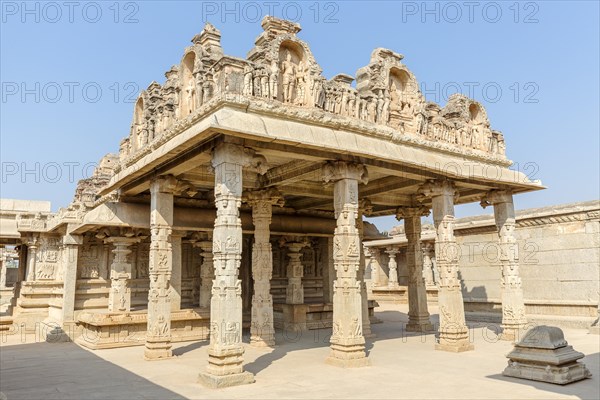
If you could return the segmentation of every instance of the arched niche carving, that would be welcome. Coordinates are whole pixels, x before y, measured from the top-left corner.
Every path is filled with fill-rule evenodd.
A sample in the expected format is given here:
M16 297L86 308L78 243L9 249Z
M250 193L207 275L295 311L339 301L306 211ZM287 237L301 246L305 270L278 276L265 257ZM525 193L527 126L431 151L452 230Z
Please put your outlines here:
M181 93L180 106L180 115L183 119L195 110L197 102L196 95L196 84L194 74L194 67L196 59L196 53L190 50L184 57L181 63L181 82L182 88L180 92Z
M388 89L391 90L394 86L399 92L403 93L407 92L413 89L412 87L412 79L410 75L406 70L392 67L389 72L389 78Z
M287 39L280 44L278 53L279 75L278 94L277 99L283 102L288 103L306 104L306 90L308 67L306 63L304 50L300 45Z

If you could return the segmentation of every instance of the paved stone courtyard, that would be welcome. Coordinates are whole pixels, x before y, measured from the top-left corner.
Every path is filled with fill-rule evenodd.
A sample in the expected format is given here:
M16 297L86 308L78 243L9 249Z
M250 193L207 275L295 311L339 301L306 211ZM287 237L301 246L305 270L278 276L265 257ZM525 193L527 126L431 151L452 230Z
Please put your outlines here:
M496 336L491 328L471 324L470 335L475 347L475 351L458 354L434 351L434 335L402 334L402 326L408 321L406 305L382 304L375 315L385 323L372 325L377 337L366 344L372 366L358 369L342 369L324 364L330 350L327 330L309 331L296 340L291 333L286 341L280 331L276 332L277 346L274 350L252 348L245 344L245 369L255 374L257 382L253 384L216 390L208 389L196 383L198 373L205 368L207 342L188 342L174 345L174 359L152 362L143 360L144 346L96 351L90 351L72 343L35 343L34 335L2 337L0 391L9 399L85 399L280 398L378 398L543 399L599 399L600 395L598 381L600 374L600 343L597 336L590 335L584 329L564 329L565 337L575 349L586 354L584 361L593 374L591 379L565 386L507 378L500 375L506 364L505 356L512 348L510 343L496 340ZM433 321L437 323L437 307L431 307Z

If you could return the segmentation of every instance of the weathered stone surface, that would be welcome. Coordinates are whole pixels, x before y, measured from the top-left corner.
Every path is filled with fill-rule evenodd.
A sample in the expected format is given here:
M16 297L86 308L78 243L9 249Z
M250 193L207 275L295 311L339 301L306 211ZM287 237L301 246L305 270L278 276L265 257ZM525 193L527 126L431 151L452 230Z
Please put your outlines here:
M535 327L528 331L522 339L506 357L509 358L508 365L502 375L525 379L534 380L563 385L591 377L591 373L584 364L577 361L585 356L581 353L576 351L566 342L561 328L543 325Z

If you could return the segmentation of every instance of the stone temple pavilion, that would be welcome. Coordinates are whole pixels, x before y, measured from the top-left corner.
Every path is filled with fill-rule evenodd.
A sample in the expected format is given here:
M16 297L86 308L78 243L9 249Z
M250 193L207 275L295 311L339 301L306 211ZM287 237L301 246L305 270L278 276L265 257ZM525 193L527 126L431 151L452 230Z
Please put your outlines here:
M298 38L299 24L266 16L262 22L263 30L245 59L223 55L220 32L210 23L192 41L179 62L165 73L165 83L153 82L138 96L129 135L120 142L119 154L109 154L101 160L93 176L79 182L72 204L56 213L19 214L16 221L20 237L21 271L11 311L15 322L53 326L50 336L67 337L94 349L144 344L146 360L169 359L173 341L209 339L207 367L199 366L200 382L212 388L254 382L254 376L243 369L242 329L249 326L252 346L275 346L274 328L301 330L332 327L331 350L327 363L342 367L368 366L364 339L370 337L370 305L365 294L363 239L378 236L363 217L393 215L404 221L409 273L410 331L430 331L420 245L421 217L433 213L439 286L440 322L436 349L457 352L470 350L458 273L457 251L454 233L454 205L475 202L493 206L501 251L503 324L504 334L511 337L526 323L514 236L515 219L512 195L544 188L518 171L510 171L502 133L492 128L482 105L462 95L453 95L444 107L425 100L416 79L404 63L402 54L378 47L355 76L340 74L326 80L307 43Z

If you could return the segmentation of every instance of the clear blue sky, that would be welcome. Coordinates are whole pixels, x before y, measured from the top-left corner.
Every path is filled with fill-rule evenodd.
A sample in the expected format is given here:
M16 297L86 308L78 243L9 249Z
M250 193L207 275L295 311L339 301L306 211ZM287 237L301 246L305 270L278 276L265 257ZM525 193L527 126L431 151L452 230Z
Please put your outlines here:
M118 152L118 142L128 134L136 94L154 80L164 82L164 71L179 62L185 48L207 19L221 30L225 54L244 57L261 31L259 19L270 11L274 16L295 19L303 28L299 36L309 44L327 79L338 73L352 73L368 63L373 48L386 47L405 55L404 63L414 72L429 100L445 103L448 96L458 90L484 103L493 127L505 133L508 157L530 176L542 180L549 190L516 196L516 208L527 208L599 198L599 9L597 1L485 2L289 2L285 1L229 2L225 8L222 2L170 1L94 2L41 2L1 1L1 77L2 86L0 138L2 172L1 197L52 201L53 210L70 203L77 180L90 174L94 164L107 152ZM457 216L482 214L478 205L458 206ZM387 230L395 223L393 218L377 219L378 228Z

